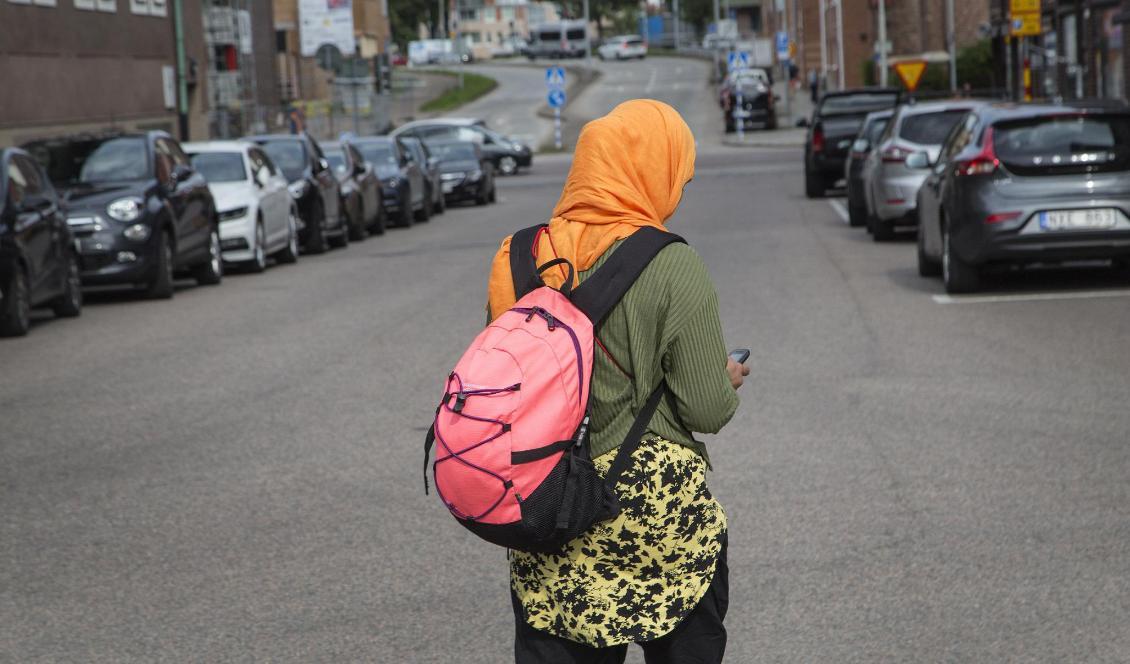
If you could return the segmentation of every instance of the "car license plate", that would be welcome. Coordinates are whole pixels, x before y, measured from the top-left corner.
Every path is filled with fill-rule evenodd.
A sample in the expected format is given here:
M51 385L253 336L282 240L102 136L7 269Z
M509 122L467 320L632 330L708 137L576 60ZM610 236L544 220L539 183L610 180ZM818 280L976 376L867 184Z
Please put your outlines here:
M1091 209L1043 211L1039 214L1041 228L1050 231L1084 229L1105 229L1114 227L1117 222L1117 211L1112 208L1095 208Z

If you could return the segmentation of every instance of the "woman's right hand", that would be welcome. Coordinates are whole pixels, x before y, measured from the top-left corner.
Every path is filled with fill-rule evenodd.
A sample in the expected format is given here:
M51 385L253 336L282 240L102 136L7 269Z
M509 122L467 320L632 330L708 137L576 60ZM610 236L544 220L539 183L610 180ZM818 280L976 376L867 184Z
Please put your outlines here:
M750 375L750 368L744 364L736 362L733 358L727 357L727 371L729 375L732 386L736 390L741 387L744 381L744 377Z

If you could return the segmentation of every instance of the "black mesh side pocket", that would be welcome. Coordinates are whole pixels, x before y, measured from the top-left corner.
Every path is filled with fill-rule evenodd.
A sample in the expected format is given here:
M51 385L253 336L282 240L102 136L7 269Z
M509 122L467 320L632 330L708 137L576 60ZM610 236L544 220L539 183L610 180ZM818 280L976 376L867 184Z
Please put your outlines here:
M530 536L529 545L514 548L534 552L554 552L589 529L593 524L615 517L619 512L619 502L597 473L593 464L577 447L568 450L550 473L534 492L521 503L522 524Z

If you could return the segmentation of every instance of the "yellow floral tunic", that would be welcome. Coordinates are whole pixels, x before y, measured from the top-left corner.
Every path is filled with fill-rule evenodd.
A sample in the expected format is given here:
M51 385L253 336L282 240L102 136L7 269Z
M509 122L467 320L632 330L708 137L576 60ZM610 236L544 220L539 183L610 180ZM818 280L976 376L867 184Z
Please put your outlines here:
M695 607L710 586L726 529L726 516L705 483L706 462L694 449L653 436L641 443L616 487L623 511L614 519L595 525L588 533L568 544L559 554L536 554L513 552L511 560L511 586L525 611L527 622L535 628L596 648L652 640L670 633ZM605 474L615 455L615 451L598 456L594 461L599 473Z

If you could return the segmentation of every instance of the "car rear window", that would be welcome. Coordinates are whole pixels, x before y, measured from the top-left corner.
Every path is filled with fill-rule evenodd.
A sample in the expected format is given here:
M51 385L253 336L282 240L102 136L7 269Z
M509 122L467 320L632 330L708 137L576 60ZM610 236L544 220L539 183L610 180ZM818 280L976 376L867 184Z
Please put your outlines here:
M262 145L263 149L284 174L288 181L293 182L302 177L307 164L307 158L304 145L300 140L282 139L266 141Z
M910 115L904 118L898 129L899 138L921 145L939 145L943 143L953 128L967 113L969 109L952 109L943 111Z
M211 183L230 182L240 182L247 179L244 168L243 156L237 152L203 152L190 155L193 166L202 174L206 181Z
M571 41L582 40L585 38L585 31L582 29L571 29L567 31L567 39Z
M1016 121L999 122L993 125L993 146L997 156L1009 170L1022 174L1054 173L1059 174L1130 170L1130 115L1085 115L1079 114L1047 116Z
M64 140L38 142L25 147L45 169L50 180L57 185L64 187L81 184L94 184L108 182L141 180L151 176L145 138L138 136Z
M866 128L862 137L867 139L872 144L876 143L889 122L889 118L880 118L872 121Z
M847 95L840 95L825 97L821 103L819 113L823 115L850 114L860 114L894 107L898 99L897 93L859 93Z

